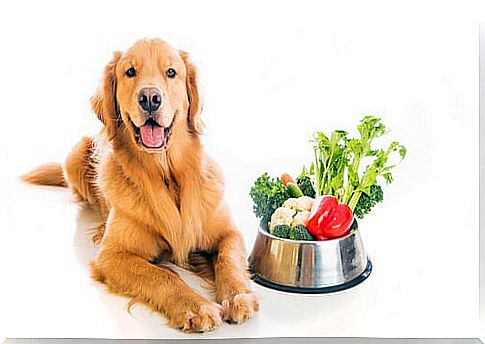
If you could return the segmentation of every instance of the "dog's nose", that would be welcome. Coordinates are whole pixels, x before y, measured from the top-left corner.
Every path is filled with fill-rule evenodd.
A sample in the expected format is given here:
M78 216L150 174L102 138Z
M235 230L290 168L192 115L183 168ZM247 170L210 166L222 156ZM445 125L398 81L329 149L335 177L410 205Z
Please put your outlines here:
M160 106L162 102L161 92L158 88L154 87L145 87L140 90L138 98L139 103L143 110L148 111L156 111Z

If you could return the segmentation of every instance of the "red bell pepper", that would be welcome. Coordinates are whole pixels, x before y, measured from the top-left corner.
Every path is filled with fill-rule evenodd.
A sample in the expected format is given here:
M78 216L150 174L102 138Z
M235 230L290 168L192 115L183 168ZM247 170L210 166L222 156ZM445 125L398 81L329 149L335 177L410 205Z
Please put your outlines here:
M322 240L336 238L347 234L354 219L352 212L346 204L339 204L335 197L331 196L323 196L320 201L317 199L306 222L306 227L311 234L318 240Z
M349 207L345 204L339 204L335 209L334 213L330 218L330 220L326 220L322 217L319 224L321 224L320 228L320 232L323 237L328 239L340 237L345 235L348 233L354 219L352 212Z
M319 235L319 229L320 227L319 222L322 217L325 217L325 219L330 219L330 217L333 213L335 209L338 205L338 202L335 197L331 196L323 196L320 200L317 198L314 203L306 223L306 227L309 231L309 232L315 236Z

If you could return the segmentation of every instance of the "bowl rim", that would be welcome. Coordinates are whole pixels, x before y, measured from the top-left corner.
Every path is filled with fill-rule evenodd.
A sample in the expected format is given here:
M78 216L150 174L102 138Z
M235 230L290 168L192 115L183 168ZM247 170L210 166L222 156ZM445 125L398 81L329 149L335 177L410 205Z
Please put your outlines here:
M356 228L352 229L349 233L344 236L339 237L325 240L295 240L282 238L275 236L265 229L263 224L264 218L260 223L258 227L258 231L263 235L267 236L273 240L277 240L291 243L316 245L321 244L343 240L355 235L359 230L357 219L353 219L356 224Z

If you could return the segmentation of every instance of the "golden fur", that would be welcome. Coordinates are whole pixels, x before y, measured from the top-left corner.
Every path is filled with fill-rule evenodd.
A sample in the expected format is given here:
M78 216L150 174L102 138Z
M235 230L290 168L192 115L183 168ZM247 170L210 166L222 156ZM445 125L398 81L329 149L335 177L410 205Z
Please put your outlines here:
M171 326L188 331L209 331L220 325L223 320L239 323L249 319L259 307L259 302L250 289L243 239L235 227L227 207L223 201L223 179L215 163L203 150L199 137L201 130L200 114L202 106L196 68L188 58L188 54L174 49L160 39L137 41L126 53L115 52L112 60L105 68L103 80L91 100L93 110L104 125L102 132L95 137L84 137L73 149L63 166L52 164L42 166L24 176L24 180L32 183L55 185L68 185L79 200L95 206L102 215L106 225L100 227L93 240L102 244L92 267L92 276L106 285L112 292L130 297L133 302L142 302L165 314ZM167 128L171 126L171 134L165 147L161 149L146 149L135 138L134 127L142 125L144 120L138 104L138 90L145 85L155 85L163 91L163 105L157 120ZM213 279L217 303L212 302L189 288L175 272L159 263L169 261L183 267L198 266L199 272ZM168 79L164 72L168 67L174 68L178 73L174 79ZM138 71L135 78L127 78L124 71L133 66ZM208 269L202 264L190 265L190 257L199 257L193 260L209 263Z

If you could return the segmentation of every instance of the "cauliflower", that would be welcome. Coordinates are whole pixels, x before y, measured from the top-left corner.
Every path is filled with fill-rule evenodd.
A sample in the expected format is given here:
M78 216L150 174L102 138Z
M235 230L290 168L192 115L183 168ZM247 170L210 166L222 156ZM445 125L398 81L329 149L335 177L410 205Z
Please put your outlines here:
M298 225L303 225L304 227L309 216L310 212L306 210L303 211L297 212L293 219L291 226L292 227L294 227Z
M296 210L301 211L310 211L315 200L313 198L306 196L300 196L296 201L296 207L295 205Z
M289 226L294 227L300 224L304 226L309 215L311 209L314 202L313 198L306 196L302 196L298 198L289 198L284 202L282 207L277 208L272 215L269 230L272 234L275 226L280 225L285 225Z
M270 228L269 227L270 233L273 233L273 230L276 225L286 225L290 226L293 218L294 213L295 215L295 210L289 208L283 207L278 207L274 212L271 217Z
M297 201L299 199L295 198L289 198L283 203L283 207L288 208L296 209Z

